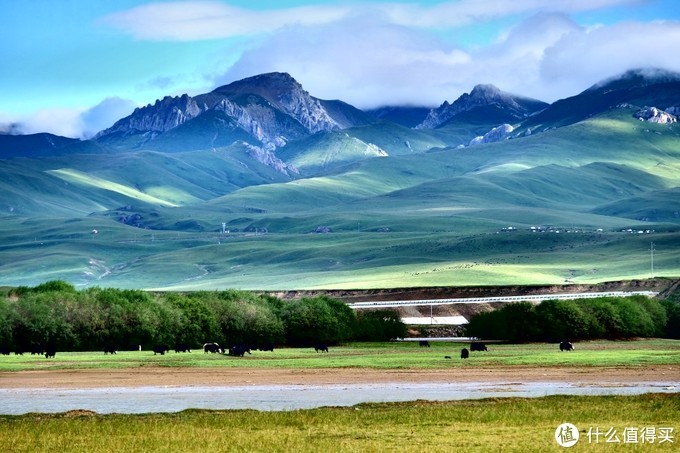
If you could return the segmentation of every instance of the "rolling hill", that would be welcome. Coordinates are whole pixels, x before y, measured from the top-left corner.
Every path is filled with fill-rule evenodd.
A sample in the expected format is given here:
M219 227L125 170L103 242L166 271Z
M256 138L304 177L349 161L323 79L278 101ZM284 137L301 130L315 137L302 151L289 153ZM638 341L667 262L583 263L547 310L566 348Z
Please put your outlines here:
M270 73L238 81L202 95L169 97L137 110L88 142L47 136L0 136L0 285L33 284L58 277L76 284L161 289L207 289L231 287L256 289L366 288L420 286L577 283L649 277L649 243L655 243L655 275L680 276L680 126L673 120L680 107L678 74L636 70L599 83L575 96L549 104L505 94L493 87L479 86L453 103L431 110L391 107L383 111L363 112L343 102L314 99L288 74ZM505 123L512 132L498 141L469 146L470 141ZM657 107L653 116L639 114L646 107ZM426 115L417 128L410 126L419 115Z

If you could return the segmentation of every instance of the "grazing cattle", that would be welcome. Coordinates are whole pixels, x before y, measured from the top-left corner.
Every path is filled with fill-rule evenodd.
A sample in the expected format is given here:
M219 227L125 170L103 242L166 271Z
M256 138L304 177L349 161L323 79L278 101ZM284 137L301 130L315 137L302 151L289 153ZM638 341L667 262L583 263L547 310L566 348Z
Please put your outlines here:
M575 349L574 348L571 342L567 341L562 341L559 346L560 347L560 351L572 351Z
M31 355L42 355L46 352L44 347L41 345L31 345L30 350Z
M5 347L0 347L0 354L3 355L10 355L10 349Z
M182 352L186 352L190 353L191 351L189 345L186 343L176 343L174 349L176 353L178 353Z
M104 354L117 354L117 349L115 346L111 345L105 345L103 349Z
M421 340L420 342L419 340L419 346L422 347L430 347L430 345L429 341L425 340Z
M451 359L451 356L446 356L443 358L447 359Z
M461 351L461 359L467 359L469 357L469 353L468 349L464 348Z
M55 358L56 352L56 348L52 347L46 347L44 352L45 358Z
M153 348L154 355L158 354L162 355L166 354L164 353L170 350L170 348L166 345L155 345Z
M251 350L247 345L243 344L237 344L229 347L228 354L228 355L233 356L243 357L245 353L251 354Z
M328 347L326 344L319 343L314 345L315 352L324 352L328 353L329 352Z
M221 353L222 349L220 348L219 344L215 343L207 343L203 345L204 353Z
M261 351L269 351L273 352L274 350L274 345L271 343L264 343L259 345L258 345L257 349Z
M470 351L488 351L488 350L485 344L481 342L472 342L470 346Z

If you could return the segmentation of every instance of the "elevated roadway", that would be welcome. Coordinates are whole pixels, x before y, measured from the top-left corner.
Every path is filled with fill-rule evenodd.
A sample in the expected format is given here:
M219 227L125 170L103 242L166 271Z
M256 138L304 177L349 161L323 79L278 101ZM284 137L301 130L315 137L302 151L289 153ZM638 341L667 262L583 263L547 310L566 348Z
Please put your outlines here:
M370 301L348 303L348 306L354 309L371 308L384 308L414 306L425 306L459 304L504 303L523 302L521 301L536 303L546 300L564 300L583 299L603 297L629 297L639 295L649 297L657 296L658 292L648 291L611 291L609 292L569 293L557 294L547 294L515 296L482 297L472 298L427 299L415 300Z

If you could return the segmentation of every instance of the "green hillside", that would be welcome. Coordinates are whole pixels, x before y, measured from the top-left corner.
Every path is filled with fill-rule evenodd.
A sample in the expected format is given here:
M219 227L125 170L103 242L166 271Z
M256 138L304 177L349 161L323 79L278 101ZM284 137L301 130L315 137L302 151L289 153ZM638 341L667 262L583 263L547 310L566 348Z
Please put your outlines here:
M301 175L285 175L255 160L243 143L195 152L164 153L149 151L0 160L0 285L33 285L56 277L79 285L188 290L234 287L252 289L358 288L421 286L578 283L650 277L649 244L655 243L655 276L680 276L680 196L680 126L641 122L633 117L634 109L622 106L548 132L467 148L456 148L452 124L434 131L415 131L386 122L310 136L278 150L277 157L299 168ZM378 148L387 151L388 156L367 153Z

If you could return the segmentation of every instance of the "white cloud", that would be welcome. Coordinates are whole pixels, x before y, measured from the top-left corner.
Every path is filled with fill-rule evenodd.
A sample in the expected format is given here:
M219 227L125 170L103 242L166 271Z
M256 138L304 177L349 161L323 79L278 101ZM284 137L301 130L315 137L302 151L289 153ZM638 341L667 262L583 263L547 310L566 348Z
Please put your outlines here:
M680 47L680 22L661 22L643 23L627 22L608 27L599 27L572 33L565 36L551 47L546 49L545 56L541 63L541 77L546 83L572 90L578 89L573 81L586 85L579 88L585 88L609 76L624 72L632 68L654 67L680 72L680 60L675 57Z
M39 110L18 120L20 130L22 134L32 134L46 132L62 136L76 138L82 136L83 125L81 117L82 110L69 108L49 108Z
M558 13L571 13L588 11L620 5L643 3L647 0L553 0L549 1L541 0L460 0L440 3L431 7L424 7L411 4L384 4L377 7L386 12L391 21L396 24L429 28L450 27L462 26L514 15L534 14L539 12Z
M32 134L44 132L67 137L78 138L90 138L99 131L111 126L117 120L130 114L136 106L132 101L119 98L108 98L91 108L56 108L42 109L18 118L5 114L0 114L0 124L12 124L14 133L27 134Z
M351 9L347 7L321 6L311 6L283 9L274 9L259 11L235 7L216 1L186 1L182 2L152 3L140 6L132 9L111 14L101 19L103 23L122 30L138 39L187 41L196 40L225 38L270 32L286 26L307 26L333 22L345 16Z
M642 3L647 0L462 0L443 2L430 7L413 3L369 2L335 5L306 6L290 8L276 8L260 10L234 7L222 2L205 0L152 3L110 14L102 18L101 22L143 40L157 40L186 41L225 38L275 32L287 27L328 25L359 15L367 15L385 23L418 28L445 28L458 27L508 16L533 14L541 11L569 13L594 10L619 5Z
M371 107L379 104L412 102L435 105L442 101L442 91L450 83L457 67L470 63L470 56L462 50L451 46L422 31L377 22L372 17L356 17L337 23L320 27L310 27L286 29L261 42L259 46L244 52L239 60L218 83L225 83L260 73L276 71L291 73L312 95L325 99L340 99L360 107Z
M680 22L631 23L585 28L577 24L564 14L539 13L528 18L504 33L492 44L486 47L466 51L435 38L424 29L415 29L377 21L375 17L356 16L331 25L291 28L279 32L243 53L240 59L218 82L224 83L261 73L274 71L289 72L313 95L325 99L340 99L363 108L392 104L438 105L445 100L453 100L479 83L493 83L503 90L551 102L558 99L574 95L600 80L636 67L651 66L680 71L680 60L673 57L680 45Z
M95 106L81 113L80 118L82 126L82 130L80 136L88 138L93 136L98 132L111 126L118 120L131 114L136 106L135 103L129 100L116 97L112 97L104 100Z
M216 1L176 2L153 3L106 16L101 21L139 39L182 41L244 36L248 39L227 42L221 61L216 55L204 68L170 76L163 74L137 86L136 90L145 94L195 94L208 85L205 80L219 67L236 61L221 78L209 77L220 84L269 71L289 72L313 95L325 99L340 99L362 108L401 104L436 106L445 100L452 101L478 83L493 83L505 91L551 101L573 95L601 80L631 68L653 66L680 72L680 59L674 58L680 43L680 22L670 21L646 23L631 22L587 28L575 23L568 15L572 13L640 2L645 0L485 0L459 0L424 6L417 3L361 3L262 10L238 8ZM23 133L48 132L73 137L88 137L130 113L135 105L130 101L111 98L90 109L45 109L23 118L0 118L0 123L19 123ZM500 32L492 44L469 49L461 48L442 38L457 27L499 19L509 17L516 26Z

